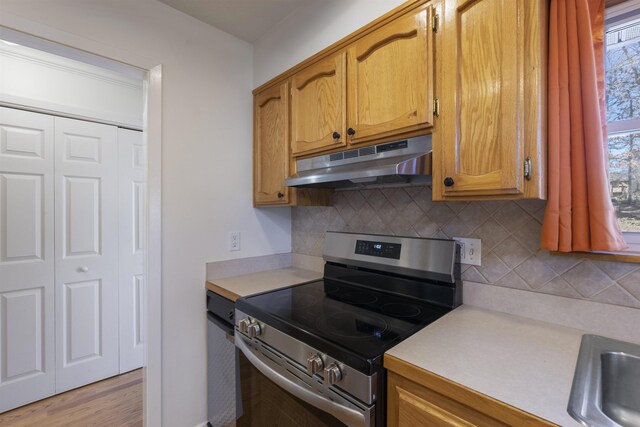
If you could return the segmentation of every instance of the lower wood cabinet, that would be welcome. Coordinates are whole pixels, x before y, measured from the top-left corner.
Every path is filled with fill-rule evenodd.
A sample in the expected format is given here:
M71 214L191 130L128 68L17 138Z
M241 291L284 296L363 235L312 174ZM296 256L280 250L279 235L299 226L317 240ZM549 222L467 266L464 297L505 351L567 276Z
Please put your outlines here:
M385 355L384 365L388 369L387 386L387 427L394 427L437 426L437 427L452 426L464 427L471 426L492 427L509 426L553 426L553 424L462 386L396 358Z

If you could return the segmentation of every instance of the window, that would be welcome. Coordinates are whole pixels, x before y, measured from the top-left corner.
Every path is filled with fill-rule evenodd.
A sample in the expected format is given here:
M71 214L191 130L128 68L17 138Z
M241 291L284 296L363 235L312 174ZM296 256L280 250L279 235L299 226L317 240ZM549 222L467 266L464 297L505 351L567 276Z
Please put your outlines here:
M640 253L640 0L631 0L607 9L607 18L605 32L605 69L607 117L609 157L609 173L611 198L617 214L619 224L632 251Z

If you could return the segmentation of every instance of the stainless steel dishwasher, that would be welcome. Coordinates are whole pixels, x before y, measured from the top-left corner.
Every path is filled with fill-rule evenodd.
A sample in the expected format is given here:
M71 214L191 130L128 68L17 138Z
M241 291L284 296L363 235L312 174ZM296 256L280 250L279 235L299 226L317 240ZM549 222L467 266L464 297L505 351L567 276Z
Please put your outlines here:
M242 416L242 400L240 396L239 375L239 355L234 343L234 302L207 290L207 317L208 379L208 424L213 427L230 427L235 426L237 417Z

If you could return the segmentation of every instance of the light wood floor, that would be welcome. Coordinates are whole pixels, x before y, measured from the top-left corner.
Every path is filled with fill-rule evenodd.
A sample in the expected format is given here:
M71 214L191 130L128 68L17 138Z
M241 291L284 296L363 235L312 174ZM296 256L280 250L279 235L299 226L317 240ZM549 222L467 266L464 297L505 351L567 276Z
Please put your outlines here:
M134 371L70 391L0 414L0 427L24 427L39 426L56 427L60 426L79 427L91 426L112 427L139 427L143 425L143 399L142 368Z

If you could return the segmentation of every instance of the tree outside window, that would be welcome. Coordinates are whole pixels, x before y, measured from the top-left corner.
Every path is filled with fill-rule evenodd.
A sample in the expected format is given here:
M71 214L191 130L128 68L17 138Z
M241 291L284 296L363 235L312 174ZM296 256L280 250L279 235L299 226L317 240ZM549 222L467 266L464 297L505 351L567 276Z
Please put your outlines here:
M606 33L606 93L608 133L610 190L612 201L617 213L619 225L624 232L640 232L640 18L615 27L609 28Z

